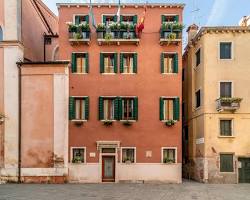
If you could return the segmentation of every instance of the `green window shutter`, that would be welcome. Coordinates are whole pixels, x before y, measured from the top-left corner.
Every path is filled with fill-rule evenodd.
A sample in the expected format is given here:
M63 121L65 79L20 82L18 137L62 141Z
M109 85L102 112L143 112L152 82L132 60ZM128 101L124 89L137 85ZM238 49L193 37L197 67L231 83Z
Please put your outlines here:
M88 120L89 118L89 97L86 97L85 100L85 120Z
M160 99L160 121L164 120L164 100L161 96Z
M104 114L103 105L104 107L103 102L103 97L99 97L99 120L103 120L104 118Z
M114 55L114 73L117 73L117 69L118 61L117 63L118 59L118 55L116 52Z
M178 55L177 52L174 56L174 73L178 73Z
M114 15L114 22L117 22L117 15Z
M137 24L138 19L137 15L134 15L133 18L133 23L136 24Z
M220 171L223 172L233 172L234 170L233 159L233 155L231 154L221 154L220 157Z
M123 22L123 17L124 16L120 15L120 22Z
M124 58L124 54L122 53L120 53L120 73L123 73L124 71L124 64L123 60Z
M89 15L87 15L85 16L86 22L88 25L89 23Z
M119 98L115 98L114 103L114 118L115 120L119 120Z
M105 25L106 23L106 16L104 14L102 20Z
M69 97L69 120L71 120L75 119L75 101L74 97Z
M138 56L137 53L134 53L133 58L133 73L137 73L137 68L138 58L137 60Z
M133 112L134 116L134 120L138 120L138 97L135 97L134 100L134 110L133 108L134 114Z
M179 121L180 117L180 99L179 98L175 98L174 101L174 120L175 120Z
M164 53L161 53L161 73L164 73Z
M85 61L86 68L86 73L89 73L89 54L87 53L85 54L86 62Z
M72 62L71 60L72 64L71 69L72 73L76 73L77 69L76 64L76 54L74 53L72 53L72 60L71 58Z
M75 24L78 25L80 24L80 16L75 16Z
M118 100L118 105L119 103L118 107L119 111L118 112L119 116L119 120L122 120L123 107L122 104L122 98L119 97Z
M164 23L166 18L165 19L165 15L161 15L161 22Z
M104 57L103 53L100 53L100 73L104 73Z
M179 15L176 15L174 18L175 23L176 22L179 22Z

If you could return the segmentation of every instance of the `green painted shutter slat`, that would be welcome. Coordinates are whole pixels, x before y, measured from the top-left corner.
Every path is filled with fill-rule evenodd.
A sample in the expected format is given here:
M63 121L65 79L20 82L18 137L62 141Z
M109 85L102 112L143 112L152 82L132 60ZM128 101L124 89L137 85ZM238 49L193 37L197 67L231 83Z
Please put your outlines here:
M124 54L122 53L120 53L120 73L124 73L124 64L123 60L124 58Z
M114 22L117 22L117 15L114 15Z
M134 15L133 18L133 23L136 24L137 24L138 19L137 15Z
M164 53L161 53L161 73L164 73Z
M138 120L138 97L135 97L134 100L134 119L137 120Z
M165 21L165 15L161 15L161 23L164 23Z
M74 97L69 97L69 120L71 120L75 119L75 102Z
M118 111L119 116L119 120L122 120L123 107L122 104L122 98L119 97L118 99L119 109L119 113Z
M138 61L138 58L137 60L138 56L137 53L134 53L133 57L134 55L133 60L133 73L137 73L137 67L138 63L137 65Z
M116 52L114 55L114 73L117 73L118 57L118 55Z
M86 97L85 100L85 120L88 120L89 118L89 97Z
M180 117L180 99L179 98L175 98L174 101L174 120L175 120L179 121Z
M103 22L106 26L106 16L104 14L102 21L103 19Z
M176 15L174 18L175 22L179 22L179 15Z
M86 19L85 17L86 20L86 23L89 24L89 15L86 15Z
M71 69L72 73L75 73L76 71L76 54L74 53L72 53L72 60L71 58L72 62L71 60L72 64Z
M103 120L104 119L104 115L103 104L103 97L99 97L99 120Z
M100 53L100 73L104 73L104 57L103 53Z
M164 108L163 110L164 106L164 100L161 96L160 99L160 119L161 121L164 120Z
M80 16L75 16L75 24L78 25L80 24Z
M120 22L123 22L123 17L124 16L120 15Z
M89 54L87 53L85 54L86 62L85 61L86 68L86 73L89 73Z
M115 98L114 103L114 116L115 120L119 120L119 98Z
M175 54L174 57L174 73L178 73L178 54Z

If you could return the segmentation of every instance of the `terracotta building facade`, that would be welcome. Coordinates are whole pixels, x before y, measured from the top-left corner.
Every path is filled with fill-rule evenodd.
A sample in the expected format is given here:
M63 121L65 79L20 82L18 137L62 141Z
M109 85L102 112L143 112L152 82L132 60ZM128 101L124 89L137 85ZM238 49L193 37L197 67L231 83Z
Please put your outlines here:
M121 16L117 17L117 5L109 4L94 4L92 8L97 25L97 29L93 28L88 4L58 4L59 14L59 60L71 60L71 67L69 75L69 133L68 158L69 162L68 181L73 182L102 182L141 181L157 181L181 183L182 175L182 115L180 107L182 100L182 35L182 13L184 5L180 4L148 4L146 11L144 27L142 33L136 31L136 25L141 21L145 8L142 4L127 4L121 6Z

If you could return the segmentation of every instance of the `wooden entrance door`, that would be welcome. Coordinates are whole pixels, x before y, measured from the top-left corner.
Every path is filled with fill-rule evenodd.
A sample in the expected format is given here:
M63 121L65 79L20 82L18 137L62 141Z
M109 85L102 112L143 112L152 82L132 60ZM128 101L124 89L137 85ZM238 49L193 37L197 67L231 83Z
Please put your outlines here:
M102 156L102 181L105 182L115 182L115 156Z
M250 183L250 158L239 158L239 162L241 162L241 167L239 169L239 183Z

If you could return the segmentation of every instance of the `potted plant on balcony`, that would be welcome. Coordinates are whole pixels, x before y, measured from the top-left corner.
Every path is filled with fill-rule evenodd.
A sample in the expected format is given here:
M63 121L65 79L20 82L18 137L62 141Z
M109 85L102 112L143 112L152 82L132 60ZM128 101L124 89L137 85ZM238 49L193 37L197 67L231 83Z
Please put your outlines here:
M77 32L78 26L74 24L71 22L67 22L66 24L68 25L68 29L69 33L73 33Z
M101 39L105 38L104 37L104 32L106 31L106 27L104 23L101 23L97 24L96 33L97 31L97 37Z
M75 156L72 161L74 163L82 163L83 162L83 158L80 156Z
M105 126L112 126L113 122L112 120L104 120L103 123Z
M165 123L165 125L170 127L171 126L175 125L176 123L176 121L174 120L167 120Z

